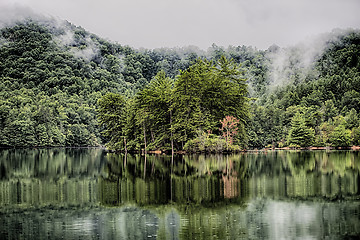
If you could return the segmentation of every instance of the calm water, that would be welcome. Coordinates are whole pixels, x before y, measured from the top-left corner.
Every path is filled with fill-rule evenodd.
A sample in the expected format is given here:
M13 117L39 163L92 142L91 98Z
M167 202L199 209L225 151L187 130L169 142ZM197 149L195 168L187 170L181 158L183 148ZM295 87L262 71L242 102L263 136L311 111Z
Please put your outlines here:
M260 239L354 239L360 235L360 152L338 151L298 152L294 151L249 153L236 155L196 155L175 157L173 164L170 156L150 156L107 154L101 149L13 149L0 151L0 239Z

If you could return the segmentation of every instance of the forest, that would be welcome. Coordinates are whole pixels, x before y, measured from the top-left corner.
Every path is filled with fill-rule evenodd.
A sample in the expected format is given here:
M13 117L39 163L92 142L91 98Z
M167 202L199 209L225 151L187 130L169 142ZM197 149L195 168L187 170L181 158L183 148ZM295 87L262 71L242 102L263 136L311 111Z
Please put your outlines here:
M334 30L315 52L310 51L311 47L299 45L283 48L274 45L263 51L249 46L234 46L222 47L214 44L206 51L193 46L180 48L136 49L106 40L68 22L56 22L52 20L36 21L30 19L1 28L0 35L0 147L104 146L114 150L206 151L210 152L233 151L274 147L307 147L312 146L347 147L360 144L359 112L360 108L360 30Z

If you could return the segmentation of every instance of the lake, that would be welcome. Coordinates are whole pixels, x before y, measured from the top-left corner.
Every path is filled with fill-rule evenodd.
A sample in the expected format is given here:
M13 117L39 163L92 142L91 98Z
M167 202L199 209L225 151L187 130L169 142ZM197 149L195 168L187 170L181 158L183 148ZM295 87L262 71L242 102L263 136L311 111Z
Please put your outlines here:
M102 149L82 148L76 149L57 148L53 149L0 149L0 239L261 239L354 239L360 235L360 153L356 151L283 151L253 152L229 155L182 155L173 157L164 155L130 155L107 153Z

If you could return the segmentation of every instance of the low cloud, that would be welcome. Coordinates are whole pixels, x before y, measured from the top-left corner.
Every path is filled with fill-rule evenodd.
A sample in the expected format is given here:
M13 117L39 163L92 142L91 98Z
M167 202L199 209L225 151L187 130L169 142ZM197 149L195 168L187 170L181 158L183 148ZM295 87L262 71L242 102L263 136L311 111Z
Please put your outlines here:
M76 48L72 48L71 50L73 53L75 57L82 58L89 62L90 61L99 53L99 49L92 40L88 37L87 39L86 37L87 47L82 49Z
M308 77L316 77L318 73L316 72L315 67L316 62L322 55L329 46L329 43L337 42L343 36L354 30L350 29L344 30L336 29L329 33L324 33L307 39L293 46L285 48L270 47L267 54L270 61L268 66L270 71L269 75L270 89L285 85L303 82Z
M51 17L41 14L34 12L31 8L23 6L19 4L14 4L8 5L0 4L0 28L11 26L19 22L23 21L27 19L31 19L42 23L49 22L49 20L53 21L55 19Z
M30 19L46 27L51 31L55 31L56 33L53 38L56 43L63 46L71 47L71 51L75 57L86 59L84 60L89 61L98 53L99 49L89 36L85 37L86 47L79 48L73 46L76 45L74 36L74 32L72 28L71 29L71 24L64 20L50 16L38 13L34 11L30 8L14 3L16 4L0 5L0 28L13 26L19 22L23 22ZM5 40L0 38L0 46L7 42Z
M309 36L330 31L335 28L360 27L360 18L358 12L360 5L360 0L304 0L300 1L274 0L270 1L266 0L187 0L179 1L157 0L144 0L124 1L108 0L104 2L83 0L2 0L4 5L17 6L16 14L1 7L0 18L11 19L17 18L22 15L28 15L29 11L22 6L26 5L42 13L50 14L77 24L98 35L126 45L138 48L142 47L149 48L169 47L169 48L195 45L205 50L213 43L223 46L233 45L237 46L242 45L252 46L262 49L267 49L272 43L284 47L293 45ZM38 15L33 12L32 15Z

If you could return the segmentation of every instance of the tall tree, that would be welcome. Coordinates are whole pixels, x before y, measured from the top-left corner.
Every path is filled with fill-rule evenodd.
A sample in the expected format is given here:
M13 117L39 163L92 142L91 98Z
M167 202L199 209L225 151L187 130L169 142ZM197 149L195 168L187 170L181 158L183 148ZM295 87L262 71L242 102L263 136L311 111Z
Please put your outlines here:
M313 129L306 126L304 116L298 112L297 112L294 117L293 116L291 123L291 127L288 136L288 144L291 146L295 146L306 147L311 146L314 140L314 131Z
M123 130L124 128L124 120L125 116L124 114L125 100L123 96L119 94L112 93L108 93L98 100L98 120L101 128L103 129L102 134L106 139L108 147L117 149L121 148L123 138L124 134Z
M174 99L172 108L174 109L174 123L173 127L176 135L177 140L183 143L190 139L194 138L198 129L203 128L206 130L210 129L211 124L209 122L207 109L203 108L201 105L203 99L205 86L208 84L210 79L212 66L210 62L198 59L194 64L184 71L181 71L175 83L174 90Z
M171 121L172 111L171 107L173 94L173 81L169 78L167 78L164 71L160 71L149 84L141 91L136 95L136 102L138 110L138 115L139 123L141 122L142 127L147 129L150 134L151 144L152 148L158 148L165 145L170 141L172 141L171 135L172 135ZM146 137L146 131L145 129L144 140Z
M222 56L215 62L211 62L199 59L187 69L181 72L175 84L174 97L175 121L175 128L177 136L182 136L185 141L194 138L198 130L206 131L210 130L214 132L219 132L219 121L227 115L232 115L240 120L239 127L243 130L249 115L247 85L242 77L242 73L237 65L233 60L229 60Z

